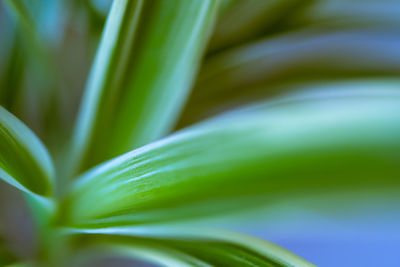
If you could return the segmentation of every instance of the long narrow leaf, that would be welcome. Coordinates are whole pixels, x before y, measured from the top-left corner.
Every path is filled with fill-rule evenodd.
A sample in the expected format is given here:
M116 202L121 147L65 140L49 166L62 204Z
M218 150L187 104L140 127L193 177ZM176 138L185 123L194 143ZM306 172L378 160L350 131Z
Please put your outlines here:
M261 97L266 98L282 93L283 89L296 88L301 83L320 80L324 83L331 79L346 79L350 77L387 76L393 76L397 77L400 73L400 63L392 58L399 57L400 36L396 36L380 31L360 32L352 30L317 34L309 29L272 38L268 38L239 48L227 50L210 58L204 63L195 86L180 119L179 128L210 116L225 109L234 107Z
M105 256L117 256L130 258L133 260L141 260L146 262L153 263L159 266L189 267L194 266L210 266L188 255L174 249L154 244L150 245L147 243L143 244L139 242L103 242L106 241L96 238L97 245L90 245L79 250L84 255L80 256L78 253L78 266L86 266L86 263L94 259L98 260Z
M181 228L177 229L161 227L157 228L148 227L146 230L141 229L138 233L100 234L94 232L87 236L87 243L110 248L116 252L123 255L129 255L137 258L141 257L169 266L176 266L170 264L178 264L181 266L256 266L281 267L285 266L310 267L314 265L275 245L266 241L262 240L242 234L206 229L197 229Z
M252 39L269 33L273 33L279 29L284 28L286 23L298 12L299 12L309 5L311 1L288 0L270 1L246 0L248 1L230 1L224 11L216 26L215 31L210 41L209 51L213 51L243 43Z
M201 0L189 1L185 0L161 1L136 1L116 0L113 4L85 93L73 141L73 158L78 171L152 141L166 134L172 126L185 99L215 17L217 0Z
M17 86L9 89L14 92L15 103L18 99L18 109L11 110L40 135L49 144L49 137L53 138L54 132L59 130L60 120L65 119L59 116L58 97L63 85L63 78L56 59L54 58L56 41L60 38L63 32L63 26L53 21L50 23L49 15L56 17L61 20L62 14L55 14L61 10L59 1L52 1L48 4L41 1L5 0L4 2L15 18L17 23L15 46L16 54L23 57L23 64L17 65L18 70L13 70L14 74L6 79L16 79L10 85ZM18 85L23 86L23 90L18 88ZM16 75L17 73L18 77L12 77Z
M54 170L50 156L44 146L31 130L14 116L0 106L0 178L12 185L26 192L46 197L51 196L53 188Z
M316 1L312 7L299 14L294 23L304 22L313 25L335 26L348 27L356 27L363 30L366 29L380 29L386 31L391 30L396 31L400 24L400 20L397 14L397 10L400 8L400 4L398 1L384 0L377 2L373 0L365 0L361 6L358 1L350 0L329 0L325 1Z
M65 203L67 222L73 226L98 227L179 219L242 208L316 190L320 192L365 187L389 186L395 188L399 187L400 157L400 94L398 82L373 82L364 83L335 84L323 89L268 102L259 106L231 113L187 129L162 140L126 154L89 171L75 182L71 194Z

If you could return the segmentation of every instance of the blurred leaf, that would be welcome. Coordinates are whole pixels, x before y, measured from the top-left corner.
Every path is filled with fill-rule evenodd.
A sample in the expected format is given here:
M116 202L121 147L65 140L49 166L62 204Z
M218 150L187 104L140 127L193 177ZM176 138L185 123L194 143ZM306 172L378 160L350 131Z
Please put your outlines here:
M234 111L181 131L169 137L126 154L90 170L74 183L71 193L64 204L65 211L61 215L69 226L94 228L172 220L216 214L267 203L282 198L287 198L316 191L320 192L353 188L390 187L396 188L399 184L398 175L400 168L400 94L398 81L371 81L365 82L339 83L303 93L272 101L242 110Z
M31 44L44 46L42 45L54 44L59 42L63 33L63 21L65 18L65 9L63 9L64 5L62 0L54 0L50 2L45 0L5 0L4 2L8 7L12 11L23 28L24 33L29 37L34 39L25 41ZM44 49L43 47L38 49Z
M276 95L285 90L297 87L299 83L318 81L325 83L331 80L346 79L354 77L387 76L392 76L396 77L400 75L400 67L399 56L400 36L378 31L365 32L357 31L345 31L321 33L310 30L306 30L263 40L235 49L227 50L208 59L204 64L199 75L195 86L178 124L178 129L194 122L232 107L251 101Z
M99 36L101 33L102 29L103 29L106 17L103 13L96 8L96 1L92 1L89 0L85 1L77 1L76 0L77 4L81 4L84 8L88 16L88 25L90 29L89 31L95 38Z
M290 20L293 14L299 13L302 9L308 7L311 3L316 1L310 0L275 0L269 1L248 0L244 1L227 1L226 6L223 13L219 19L211 40L209 50L212 52L237 45L266 34L284 30L286 20Z
M25 61L23 54L21 52L21 44L15 37L12 43L12 47L9 52L10 54L8 59L6 60L4 73L1 73L0 88L0 104L5 108L11 112L15 113L19 113L19 107L21 96L23 77L23 68Z
M297 15L293 20L294 23L301 23L308 27L313 26L321 27L326 29L334 27L339 28L356 29L360 30L365 29L379 29L385 31L392 30L390 31L396 32L400 24L400 19L397 12L400 8L400 2L391 0L380 0L382 1L366 0L361 1L355 0L326 0L322 1L315 1L314 5L300 13L296 14Z
M28 262L16 262L18 263L14 263L3 266L5 267L34 267L35 265L35 264Z
M110 0L87 0L88 4L92 6L92 8L96 9L97 11L98 12L104 16L108 15L106 14L109 10L112 3L112 1Z
M30 39L32 47L37 49L35 41L36 43L38 36L38 34L36 26L36 24L32 17L28 7L26 5L23 0L5 0L6 5L12 12L17 18L17 19L21 24L21 25L24 29L25 33L29 36L28 40Z
M16 256L14 255L4 247L3 248L3 244L1 244L0 249L0 265L3 266L7 266L11 263L16 261Z
M53 52L54 45L58 42L63 31L63 26L60 22L62 15L59 14L61 9L60 4L60 0L55 0L50 3L45 3L41 1L5 0L6 5L15 18L17 26L16 39L18 52L22 55L25 63L18 66L21 73L18 82L22 84L22 93L18 95L18 100L22 110L16 114L31 128L35 130L40 137L48 137L54 129L56 124L60 121L59 111L56 103L59 92L59 86L62 82L58 64L55 63ZM15 82L11 86L19 85ZM18 92L18 87L14 89Z
M314 265L269 242L248 236L242 234L204 229L188 229L154 228L150 227L146 230L141 229L139 235L134 233L110 234L92 234L87 237L87 242L96 246L106 248L106 252L112 250L119 254L131 256L144 259L167 266L266 266L273 267L294 266L299 267L314 266Z
M46 149L40 141L31 130L15 117L11 113L7 112L4 108L0 107L0 178L23 191L31 194L49 197L52 193L52 186L54 178L54 172L51 159Z
M165 1L129 1L121 0L114 2L107 20L103 36L86 89L74 136L72 158L78 166L77 171L82 170L163 136L170 130L185 99L215 17L217 1L211 0L204 1L200 0L192 1L181 0Z
M366 0L361 2L357 0L315 0L301 1L293 0L271 1L260 1L254 0L240 1L228 0L224 5L224 11L217 23L215 32L211 40L209 50L213 52L239 45L264 36L289 32L300 29L318 29L321 33L326 33L334 29L350 30L351 29L362 31L369 30L390 31L395 32L400 22L397 11L400 7L400 2L391 0L383 0L378 2L373 0Z

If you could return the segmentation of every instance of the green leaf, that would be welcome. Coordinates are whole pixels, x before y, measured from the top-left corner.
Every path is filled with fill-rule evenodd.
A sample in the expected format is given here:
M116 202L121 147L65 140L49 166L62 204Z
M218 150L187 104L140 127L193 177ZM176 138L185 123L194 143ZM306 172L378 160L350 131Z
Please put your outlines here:
M3 244L0 244L0 266L7 266L13 262L15 262L17 258L16 256L3 246Z
M366 82L339 83L275 100L224 115L181 131L171 136L128 153L90 170L75 182L69 196L65 201L63 210L64 222L73 227L104 227L180 219L228 212L316 191L321 192L357 188L389 187L398 189L400 166L400 97L399 82L370 81Z
M359 1L345 0L330 0L318 1L312 0L300 1L296 0L264 1L253 0L241 1L228 0L224 5L224 10L216 25L215 31L211 39L209 49L213 52L240 45L263 36L270 36L286 32L292 32L299 29L307 29L319 34L328 32L339 29L355 29L361 32L368 30L378 30L381 32L396 31L400 21L396 12L399 8L398 2L390 0L385 0L377 2L372 0L365 0L362 5Z
M248 0L246 1L230 1L225 4L223 13L219 19L210 42L209 50L213 52L244 43L249 40L279 31L283 31L287 23L293 16L302 11L305 7L309 6L312 1L306 0L276 0L268 1Z
M288 266L305 267L312 267L314 265L275 245L266 241L238 233L227 232L210 229L184 228L158 227L139 227L138 231L130 231L113 234L112 231L105 234L97 233L94 231L87 236L86 245L91 244L101 248L103 246L108 251L113 251L119 254L152 261L167 266L255 266L278 267Z
M0 178L23 191L35 195L47 197L51 196L53 188L54 176L54 171L51 158L44 146L31 130L14 116L0 106Z
M16 262L18 263L8 264L10 265L6 265L3 267L34 267L35 265L33 263L29 262Z
M400 71L400 63L392 60L393 56L399 57L400 38L384 32L379 31L359 32L352 30L322 33L317 34L310 30L304 30L258 41L235 49L226 50L211 57L205 61L198 77L196 84L180 119L178 127L183 127L227 109L262 98L271 97L286 91L296 89L299 83L320 81L324 84L330 80L346 79L354 77L389 76L399 77ZM360 49L365 43L369 44L368 49Z
M101 261L102 257L113 256L120 256L126 258L131 258L134 260L140 260L153 263L159 266L189 267L194 266L205 266L202 262L188 255L174 249L152 243L151 244L140 242L106 242L98 241L99 244L86 247L84 249L80 248L78 252L82 252L83 250L82 256L78 255L78 262L77 266L87 266L87 263L92 261L95 259Z
M0 105L9 110L16 113L18 109L18 105L21 97L23 77L23 67L25 60L24 56L21 52L21 43L13 36L10 34L5 38L13 39L10 46L7 50L3 48L9 56L5 61L3 58L2 64L4 64L3 72L0 72Z
M49 27L50 14L57 17L61 20L62 15L56 14L61 8L57 10L56 6L60 4L59 1L51 1L51 3L45 3L41 1L5 0L5 5L15 17L17 26L14 48L17 55L22 57L23 61L16 66L10 66L13 75L5 80L11 79L6 86L13 85L11 89L15 94L9 96L15 98L13 102L18 102L18 109L13 107L12 112L24 120L40 136L48 141L55 130L55 126L64 118L59 116L59 107L55 107L59 102L60 93L64 84L59 66L59 62L54 58L54 52L56 36L60 37L63 30L61 26L55 27ZM49 33L49 28L54 30ZM24 83L28 82L29 86Z
M88 81L74 136L72 158L77 171L86 169L96 164L154 140L166 134L173 125L189 90L207 39L215 18L217 1L213 0L201 0L189 1L185 0L161 1L136 1L118 0L114 2L107 20L100 46Z
M344 27L351 28L357 27L359 30L363 31L366 29L379 29L386 31L396 31L399 26L400 21L396 11L400 8L398 1L384 0L377 2L373 0L365 0L361 6L359 1L337 0L327 0L325 1L317 1L308 9L298 14L297 18L294 21L294 23L307 23L310 25L322 25L326 28Z
M30 46L35 49L38 49L40 50L37 45L38 33L35 22L29 11L29 9L24 1L18 0L5 0L4 2L9 9L16 17L21 25L22 28L25 34L26 35L30 37L25 40L29 41ZM37 51L34 52L38 52L38 50Z

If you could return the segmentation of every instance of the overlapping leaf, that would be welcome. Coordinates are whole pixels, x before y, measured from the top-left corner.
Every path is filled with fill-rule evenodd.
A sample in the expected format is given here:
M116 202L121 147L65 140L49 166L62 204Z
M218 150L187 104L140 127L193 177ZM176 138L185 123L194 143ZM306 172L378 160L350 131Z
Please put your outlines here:
M399 138L400 134L400 96L397 81L371 81L367 83L357 82L331 85L330 87L265 103L258 106L230 113L181 131L167 138L126 154L89 171L76 181L70 194L64 204L66 220L71 227L105 227L136 224L200 216L267 203L283 197L288 197L318 190L322 192L326 191L366 187L390 186L395 188L399 185L398 174L400 170Z
M209 116L214 115L224 109L231 108L256 99L270 97L286 91L295 89L300 84L305 82L318 81L325 83L333 79L355 77L382 76L398 76L400 72L400 63L393 59L399 56L400 36L377 31L364 32L352 31L338 31L319 34L311 30L305 30L259 41L236 49L227 50L206 60L200 73L195 87L180 119L179 128Z
M52 162L50 156L43 145L33 132L14 116L0 106L0 178L12 185L26 192L48 197L52 194L53 186L54 172Z
M383 0L378 2L371 0L363 1L362 6L358 0L346 0L300 1L296 0L266 1L248 0L246 1L225 1L223 13L217 24L209 49L213 52L225 49L229 47L237 46L258 38L286 32L293 32L299 29L313 29L317 31L326 33L338 29L356 29L360 32L367 30L378 30L384 32L390 31L395 32L398 27L400 21L396 12L399 8L399 2L388 0Z
M4 84L0 84L0 86L4 86L0 91L8 92L7 95L9 103L4 107L10 107L12 112L22 119L30 128L35 130L40 137L46 139L48 145L53 149L50 138L55 139L54 134L59 128L64 126L65 121L59 122L65 118L60 115L61 107L59 106L60 102L58 97L62 94L64 84L57 60L54 57L54 49L61 39L63 32L63 25L49 22L57 17L58 22L63 20L63 15L59 13L62 9L61 1L51 1L49 4L44 1L37 1L12 0L8 1L4 1L5 5L16 20L16 26L14 40L12 46L14 55L10 59L8 71L4 76ZM56 146L58 150L60 145L60 140L55 140Z
M77 170L81 170L161 137L171 128L181 107L189 89L216 14L217 0L203 0L189 1L184 0L164 1L121 1L114 1L86 90L73 142L73 157Z
M399 19L396 12L400 7L400 2L389 0L384 0L377 2L373 0L365 0L362 5L356 0L326 0L324 1L314 1L314 4L304 12L300 12L295 19L295 23L304 23L309 25L307 26L323 25L338 28L349 28L356 27L360 30L365 29L380 29L384 31L390 30L395 32L400 23Z
M103 234L94 232L85 236L87 245L94 245L100 248L104 247L108 252L113 251L119 254L140 258L167 266L251 266L286 267L290 266L303 267L312 267L314 265L269 242L241 234L207 229L200 229L160 227L139 227L139 231L114 234Z
M295 14L300 13L302 9L309 6L312 1L287 0L275 1L268 1L249 0L245 1L226 1L223 11L216 26L214 33L210 41L209 52L217 51L240 44L255 38L258 38L266 34L275 32L287 28L288 21L290 21Z

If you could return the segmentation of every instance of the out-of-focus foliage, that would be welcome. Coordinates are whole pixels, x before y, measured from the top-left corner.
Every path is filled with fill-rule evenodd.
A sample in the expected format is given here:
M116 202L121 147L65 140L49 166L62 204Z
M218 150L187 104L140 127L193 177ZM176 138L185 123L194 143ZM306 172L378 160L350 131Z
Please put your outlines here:
M21 190L27 202L36 227L36 248L28 248L23 244L8 246L8 239L0 247L0 265L21 262L14 266L29 266L35 261L40 265L59 266L84 265L92 259L106 253L141 259L169 266L314 266L309 263L269 243L250 237L208 229L207 225L194 226L195 220L218 216L234 221L234 212L266 206L283 201L294 203L303 196L312 196L328 213L332 212L324 203L326 193L340 198L342 192L373 192L398 192L400 168L400 91L400 2L396 0L168 0L51 0L5 0L0 3L0 152L0 178L9 184L0 184L7 190L10 184ZM12 247L21 247L33 252L22 258ZM0 222L0 238L7 231Z
M76 149L73 156L79 166L78 170L87 168L163 136L170 128L187 94L193 76L196 69L216 11L216 1L187 1L183 0L172 5L167 2L124 1L116 2L105 28L103 37L88 84L88 88L84 97L73 144Z
M346 80L363 77L397 77L400 73L399 51L400 37L386 32L374 31L369 32L351 31L346 31L314 34L310 29L294 33L281 35L252 43L246 46L222 52L215 56L210 57L204 64L203 70L199 75L193 93L181 118L179 127L183 126L226 109L263 98L275 96L287 91L294 90L302 83L319 82L324 84L341 79ZM351 57L351 61L347 60Z

